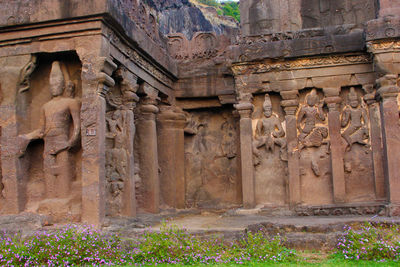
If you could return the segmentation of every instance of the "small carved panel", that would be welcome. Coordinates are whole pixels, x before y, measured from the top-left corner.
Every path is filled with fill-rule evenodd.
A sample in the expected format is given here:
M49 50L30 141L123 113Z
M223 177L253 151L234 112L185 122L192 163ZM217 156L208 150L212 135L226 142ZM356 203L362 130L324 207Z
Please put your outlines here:
M253 162L255 166L255 179L256 203L266 205L270 204L275 205L282 205L287 203L287 157L287 145L285 129L285 124L283 112L280 106L280 97L277 95L266 94L255 97L253 102L255 106L252 118L253 122Z

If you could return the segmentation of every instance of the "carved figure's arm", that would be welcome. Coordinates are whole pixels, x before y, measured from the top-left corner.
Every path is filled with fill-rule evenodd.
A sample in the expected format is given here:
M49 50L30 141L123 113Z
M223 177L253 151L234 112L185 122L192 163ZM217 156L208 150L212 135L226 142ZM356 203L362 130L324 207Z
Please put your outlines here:
M350 115L350 111L347 107L343 112L342 114L341 121L341 126L343 127L347 126L348 122L349 124Z
M280 121L279 118L275 117L275 128L273 134L273 136L279 138L277 137L282 137L286 134L285 133L282 126Z
M256 127L256 129L255 136L257 137L261 137L263 134L263 126L262 119L258 120Z
M18 153L21 158L25 153L28 146L31 141L35 139L39 139L43 138L45 129L45 117L44 110L42 107L40 117L39 128L27 134L19 135L18 138L18 147L19 151Z
M318 113L317 111L319 119L323 121L325 120L325 115L322 108L323 104L322 102L319 106L318 104Z
M365 125L367 124L368 119L366 110L363 108L362 109L362 122L363 120L362 124Z
M304 108L302 107L299 112L297 119L297 127L300 132L302 131L301 124L302 121L305 114Z
M70 105L70 111L73 122L73 133L69 141L69 146L71 147L79 140L80 132L80 103L76 100L74 100Z

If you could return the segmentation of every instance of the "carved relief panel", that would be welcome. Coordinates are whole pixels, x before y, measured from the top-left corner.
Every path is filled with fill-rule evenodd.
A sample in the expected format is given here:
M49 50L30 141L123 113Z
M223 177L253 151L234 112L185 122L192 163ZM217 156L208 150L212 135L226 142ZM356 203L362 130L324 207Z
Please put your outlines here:
M301 199L303 204L310 205L329 204L333 202L332 193L332 183L331 178L329 134L327 123L327 110L323 107L324 101L322 92L313 89L300 94L300 106L297 115L298 141L297 151L299 156L300 164L301 194Z
M273 94L257 95L253 101L255 107L252 118L253 120L253 162L255 166L255 195L257 204L272 205L282 205L287 203L287 155L287 148L284 117L282 109L280 106L280 96Z
M241 184L237 174L238 157L237 148L238 139L236 119L232 115L232 110L228 109L222 110L206 110L190 111L188 127L185 130L185 171L187 207L221 208L239 204L241 200Z
M343 139L344 166L346 185L347 202L362 202L375 200L374 181L372 154L370 144L369 127L369 116L366 107L366 105L362 99L362 90L357 88L352 87L342 90L341 96L343 100L341 115L341 135Z
M131 182L134 166L131 166L131 157L133 157L130 146L133 142L134 131L133 116L133 110L138 100L136 93L138 85L128 82L126 76L127 70L120 68L115 71L113 77L117 84L107 93L106 98L107 107L106 114L106 206L106 216L117 216L124 215L124 206L128 203L123 203L131 200L126 194L131 194L129 186Z
M81 174L79 161L81 157L80 130L81 65L77 56L73 53L62 55L52 55L35 58L21 71L20 84L17 99L17 106L21 128L17 141L23 176L23 196L26 211L35 212L51 215L54 221L79 221L81 213Z

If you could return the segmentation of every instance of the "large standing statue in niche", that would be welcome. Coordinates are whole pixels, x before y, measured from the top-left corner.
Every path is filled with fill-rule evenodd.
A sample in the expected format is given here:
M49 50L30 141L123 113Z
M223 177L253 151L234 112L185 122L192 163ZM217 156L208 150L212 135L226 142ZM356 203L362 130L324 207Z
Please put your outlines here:
M260 162L260 158L261 154L259 150L260 147L265 146L266 151L274 151L276 145L280 146L280 156L282 160L287 160L286 144L285 135L282 125L279 119L276 115L272 113L272 104L270 98L266 93L265 98L263 105L263 111L264 117L258 121L256 128L255 136L255 140L253 142L253 152L256 157L255 164L257 166Z
M367 125L367 113L364 107L360 107L360 99L355 90L352 86L348 95L348 105L344 110L341 117L341 123L342 127L346 127L348 125L347 129L345 129L341 136L347 141L346 151L350 151L353 144L357 143L368 146L368 143L364 140L368 139L369 135Z
M19 136L20 155L23 156L30 141L37 139L44 139L44 150L43 154L44 166L44 171L46 186L46 194L47 198L65 198L69 196L73 175L73 166L71 156L69 150L77 144L80 134L80 105L79 101L73 98L74 85L69 82L67 84L66 96L63 95L66 84L61 68L60 63L56 61L52 65L49 83L52 99L42 106L41 112L39 128L31 133ZM72 128L72 133L69 129Z

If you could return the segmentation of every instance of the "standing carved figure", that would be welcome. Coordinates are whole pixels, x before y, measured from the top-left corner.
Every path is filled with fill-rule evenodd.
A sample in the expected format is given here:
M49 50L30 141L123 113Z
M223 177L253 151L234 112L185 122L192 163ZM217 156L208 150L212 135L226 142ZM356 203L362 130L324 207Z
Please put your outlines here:
M316 123L318 119L322 121L326 120L322 108L322 104L319 103L319 98L317 94L315 88L306 96L306 101L307 105L302 106L299 112L297 120L297 127L300 132L299 139L299 143L298 150L301 151L305 147L318 147L322 145L324 138L326 138L328 134L326 127L316 127ZM304 120L304 127L302 125Z
M272 113L272 104L270 98L266 93L265 98L263 105L263 111L264 117L258 121L256 128L255 136L255 140L253 142L253 154L256 156L255 165L258 165L260 162L260 157L261 155L259 149L260 147L264 146L267 151L269 150L273 152L275 148L275 144L280 146L280 156L282 160L286 160L287 156L285 152L286 148L286 141L284 137L285 135L281 122L277 116Z
M125 124L126 120L125 113L120 110L116 110L107 113L106 121L108 126L108 129L106 137L112 139L113 139L113 146L107 153L107 164L108 166L107 171L111 174L107 175L110 180L111 187L110 188L110 192L115 196L117 196L123 188L123 184L127 178L128 156L127 152L125 148L127 142L126 139L127 134Z
M360 107L360 99L355 90L352 86L348 95L348 102L349 104L344 110L341 117L341 123L342 127L347 127L342 134L342 136L347 142L346 150L350 151L353 144L357 143L368 146L368 143L364 140L368 139L369 135L367 125L367 113L364 107Z
M43 156L47 198L65 198L69 196L73 175L73 163L69 150L77 144L80 136L80 105L79 101L71 97L73 93L68 91L69 97L63 96L66 84L61 68L60 63L56 61L52 65L49 82L52 99L42 106L39 128L31 133L18 136L19 141L20 155L23 156L30 141L37 139L44 139L44 149ZM69 85L69 90L73 90L73 86ZM73 129L70 135L70 130L71 124Z

